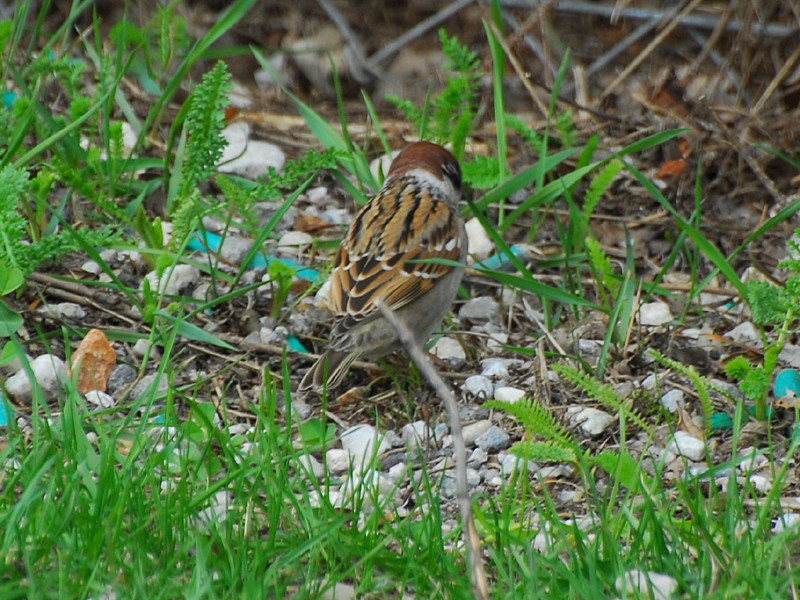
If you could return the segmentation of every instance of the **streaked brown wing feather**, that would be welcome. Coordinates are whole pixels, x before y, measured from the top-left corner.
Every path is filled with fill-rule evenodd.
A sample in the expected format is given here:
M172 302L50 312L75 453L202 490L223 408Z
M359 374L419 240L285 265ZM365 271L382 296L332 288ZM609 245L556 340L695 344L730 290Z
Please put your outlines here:
M451 266L433 263L410 263L406 261L439 258L458 260L462 257L459 247L451 238L452 232L459 232L456 215L447 203L409 183L384 190L359 212L339 250L331 278L330 305L340 319L335 328L341 332L364 320L376 316L376 298L383 297L389 307L395 310L407 305L429 292L438 280L452 270ZM370 235L375 231L383 231L381 236ZM409 201L403 202L404 196L410 196Z

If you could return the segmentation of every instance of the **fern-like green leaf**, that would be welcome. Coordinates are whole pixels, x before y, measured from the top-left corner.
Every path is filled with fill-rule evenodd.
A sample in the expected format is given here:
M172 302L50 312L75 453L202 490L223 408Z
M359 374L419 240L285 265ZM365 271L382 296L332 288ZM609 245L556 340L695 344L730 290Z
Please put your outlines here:
M532 460L538 462L561 463L567 462L572 463L576 463L576 454L573 448L560 445L554 441L534 441L524 440L514 444L510 449L511 453L525 460Z
M627 451L618 452L610 450L605 450L589 458L590 464L598 466L610 474L616 476L620 483L627 488L635 492L637 491L642 482L642 477L640 466Z
M602 383L593 377L569 365L563 364L554 364L553 369L563 377L589 394L595 399L614 412L623 414L643 430L652 433L650 425L631 407L619 397L611 385Z
M494 187L501 182L498 157L494 156L479 156L468 162L462 163L462 168L464 179L472 189L489 189Z
M524 398L516 402L509 402L497 400L490 400L483 405L487 408L501 410L518 419L528 433L540 435L549 440L553 440L563 446L572 447L577 447L577 443L570 432L565 429L546 408L536 401Z
M685 365L662 354L656 350L650 349L649 355L661 364L682 374L690 379L695 387L704 414L707 433L710 433L711 419L714 409L709 390L710 385L708 381L695 370L694 367Z
M609 291L612 296L616 296L621 284L620 281L613 278L614 273L610 259L603 249L599 242L594 237L586 237L585 243L592 269L600 279L600 283Z
M226 143L221 133L225 125L225 109L229 102L228 94L233 86L224 62L220 61L205 75L193 92L185 123L186 129L189 135L186 147L186 162L184 168L184 195L192 187L207 180L216 170L216 166L221 157Z
M588 224L599 202L615 178L624 167L622 161L616 159L609 162L603 169L598 172L592 180L586 193L581 214L584 224Z

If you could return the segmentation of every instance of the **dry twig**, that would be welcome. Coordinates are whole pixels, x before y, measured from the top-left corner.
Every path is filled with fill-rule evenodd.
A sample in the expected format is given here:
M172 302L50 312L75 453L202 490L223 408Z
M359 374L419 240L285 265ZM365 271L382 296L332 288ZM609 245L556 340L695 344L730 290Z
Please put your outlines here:
M444 404L448 413L453 441L456 480L458 493L458 501L462 522L462 530L467 551L474 596L482 600L489 598L489 589L481 557L480 542L474 522L471 500L468 489L466 474L466 450L455 396L436 370L431 361L406 325L398 319L394 313L386 304L379 300L377 305L383 316L396 330L405 349L423 376L431 385Z

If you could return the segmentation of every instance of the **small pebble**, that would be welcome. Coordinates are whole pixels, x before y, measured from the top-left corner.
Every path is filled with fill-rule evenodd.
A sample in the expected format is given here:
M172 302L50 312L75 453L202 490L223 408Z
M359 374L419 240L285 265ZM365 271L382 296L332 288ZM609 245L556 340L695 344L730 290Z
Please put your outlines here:
M160 357L160 352L157 346L155 347L151 346L149 339L140 338L131 349L132 354L136 357L140 359L144 358L148 353L148 349L150 350L149 355L150 359L157 361Z
M524 361L517 359L495 358L489 358L481 360L481 366L482 368L481 375L496 379L507 379L510 375L509 370L510 368L522 365Z
M393 160L399 153L399 150L389 155L384 154L371 161L369 167L372 174L376 181L379 181L381 175L385 177L390 167Z
M404 425L401 431L401 439L404 443L409 444L419 445L427 443L432 439L433 432L424 420L420 420L415 422Z
M57 356L49 354L37 356L30 364L31 373L47 399L55 398L64 381L68 378L66 366L63 360ZM27 402L31 400L33 395L32 386L25 369L21 369L6 381L6 389L9 394L18 400Z
M467 378L464 383L462 388L465 393L480 400L487 400L492 398L494 390L494 386L489 378L481 375L474 375Z
M292 230L284 233L279 240L277 247L279 252L285 254L296 255L298 250L310 245L313 241L313 237L309 234L304 232Z
M83 319L86 315L85 310L78 304L70 302L61 302L63 303L45 304L36 309L38 313L51 318L59 320L78 320Z
M796 529L800 523L800 514L796 513L786 513L779 517L774 522L772 530L771 530L773 534L777 534L789 529Z
M490 420L486 419L465 425L462 429L462 435L465 445L468 447L475 445L477 438L491 428L492 424Z
M169 295L180 295L181 292L194 286L200 279L200 273L198 269L190 265L180 264L166 270L160 279L155 271L148 273L144 278L149 282L151 290L158 290L160 294Z
M156 380L157 373L153 373L143 377L133 388L131 391L131 398L137 400L143 397L145 393L150 394L154 397L158 397L162 395L168 390L169 384L167 373L162 373L161 377L157 383L155 391L151 389Z
M467 464L473 467L477 467L485 464L488 460L488 455L487 451L479 447L474 449L472 453L467 460Z
M685 407L685 395L683 391L678 389L673 389L664 394L660 399L660 404L671 413L675 413L680 409Z
M465 223L465 227L468 241L468 254L480 260L482 260L489 256L494 250L494 245L480 222L475 216Z
M667 445L665 451L681 456L696 462L702 460L705 456L706 445L704 441L699 439L684 431L677 431Z
M97 390L93 390L86 393L85 397L87 402L88 403L100 408L110 408L116 405L115 399L107 393Z
M448 337L441 337L431 349L431 353L450 364L456 368L462 366L466 361L466 354L464 348L456 339Z
M480 296L467 301L460 309L458 315L460 320L464 321L479 322L485 322L497 318L499 314L499 304L492 298L488 296Z
M616 580L616 590L620 595L625 596L646 597L655 600L669 600L678 589L678 581L672 577L658 573L641 571L636 568L627 572Z
M303 454L298 457L299 461L310 474L312 474L315 479L319 480L323 478L325 474L324 466L311 454Z
M510 446L510 436L500 426L493 425L475 439L475 444L480 448L489 452L493 452L505 449Z
M242 265L253 245L253 241L234 235L228 235L222 239L221 244L218 251L221 258L228 263L235 265Z
M367 424L362 424L350 428L341 433L341 440L343 448L350 451L354 455L356 466L365 465L373 455L379 455L389 450L391 446L384 436L380 434L376 428Z
M333 448L327 451L325 458L325 461L331 473L340 474L346 472L350 467L352 456L349 450Z
M655 388L657 384L657 378L655 374L650 374L641 382L641 387L646 390L651 390Z
M506 386L499 386L494 391L494 398L497 400L504 401L510 403L514 403L524 398L526 394L525 391L514 387Z
M103 271L102 267L96 262L92 260L86 262L81 265L81 270L87 273L94 275L100 275Z
M468 486L475 487L479 485L481 481L481 477L478 471L473 468L467 467L466 470L466 477Z
M509 476L519 469L522 468L525 463L524 459L514 454L508 453L503 459L500 466L500 472L502 475ZM529 473L534 473L538 471L538 465L533 461L528 461L527 468ZM487 474L487 480L489 477Z
M660 301L641 304L638 315L639 323L644 326L659 326L669 322L674 319L668 304Z
M760 348L762 345L760 333L752 322L744 322L724 334L724 336L731 339L735 342L738 342L750 344Z
M580 425L582 431L586 434L593 437L600 435L614 422L614 417L604 411L590 407L582 408L572 419L573 424Z
M130 365L123 363L115 366L110 375L107 384L107 393L113 396L118 396L128 388L136 379L138 375L137 370Z

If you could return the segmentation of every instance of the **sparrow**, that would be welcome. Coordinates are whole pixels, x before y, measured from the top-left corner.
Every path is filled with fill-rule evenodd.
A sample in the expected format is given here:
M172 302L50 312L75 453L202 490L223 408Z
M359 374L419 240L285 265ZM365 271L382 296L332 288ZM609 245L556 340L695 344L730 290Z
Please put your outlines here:
M468 243L464 223L459 210L462 178L459 163L450 152L437 144L423 141L406 146L392 162L382 187L358 213L338 249L330 279L328 303L335 317L327 349L307 372L300 384L299 391L321 391L326 380L328 389L336 388L342 381L353 362L364 356L373 359L401 348L397 331L381 314L376 303L381 299L410 330L419 344L425 344L453 302L463 275L463 267L426 261L430 259L445 259L462 263L466 260Z

